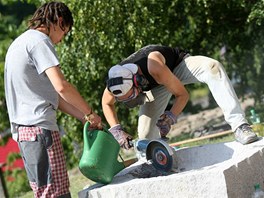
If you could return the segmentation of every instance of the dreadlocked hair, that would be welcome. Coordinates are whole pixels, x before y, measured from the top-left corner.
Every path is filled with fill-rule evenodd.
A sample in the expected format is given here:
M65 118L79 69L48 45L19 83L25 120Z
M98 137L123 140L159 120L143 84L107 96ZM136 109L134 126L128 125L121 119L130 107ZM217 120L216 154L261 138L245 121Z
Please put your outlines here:
M33 16L29 21L29 26L27 26L31 29L36 29L42 25L46 26L49 31L51 24L55 24L59 21L59 17L62 17L63 21L62 22L62 28L69 27L70 31L73 25L73 19L71 11L69 9L64 3L60 2L49 2L44 4L36 10Z

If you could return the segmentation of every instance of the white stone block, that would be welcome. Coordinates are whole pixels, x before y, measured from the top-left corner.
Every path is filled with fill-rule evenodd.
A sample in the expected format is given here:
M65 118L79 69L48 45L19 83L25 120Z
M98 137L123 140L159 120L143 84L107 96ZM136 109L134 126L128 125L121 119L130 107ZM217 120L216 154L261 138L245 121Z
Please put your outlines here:
M140 176L148 167L150 174L155 172L152 165L143 161L140 161L123 170L115 176L112 183L104 186L97 184L85 189L79 193L79 198L169 198L241 198L249 198L254 190L254 184L259 183L262 189L264 189L264 139L258 141L247 145L242 145L236 142L221 143L180 149L176 151L176 155L178 164L178 172L165 175L152 177Z

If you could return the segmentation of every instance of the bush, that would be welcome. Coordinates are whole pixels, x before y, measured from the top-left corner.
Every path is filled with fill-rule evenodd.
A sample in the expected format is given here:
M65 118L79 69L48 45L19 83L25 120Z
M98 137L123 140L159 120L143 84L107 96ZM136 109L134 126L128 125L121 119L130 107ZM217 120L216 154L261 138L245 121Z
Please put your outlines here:
M28 192L31 188L30 188L26 173L25 169L18 168L14 168L13 164L17 159L21 159L21 155L18 153L12 153L8 155L7 160L6 170L4 173L4 178L6 182L6 186L8 190L8 197L16 197L22 193L24 192Z
M16 169L9 170L4 172L4 177L6 182L6 186L8 190L8 197L17 197L22 194L31 190L27 177L26 172L24 169L20 169L16 168Z

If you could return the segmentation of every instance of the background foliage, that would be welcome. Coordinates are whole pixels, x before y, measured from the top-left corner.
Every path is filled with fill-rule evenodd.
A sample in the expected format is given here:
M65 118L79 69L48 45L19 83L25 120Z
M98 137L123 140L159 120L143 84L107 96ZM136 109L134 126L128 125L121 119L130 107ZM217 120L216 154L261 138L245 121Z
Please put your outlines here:
M103 116L101 108L101 96L105 87L105 79L109 68L143 46L149 44L160 44L172 46L179 46L189 50L194 55L206 55L220 60L224 65L230 77L235 83L236 91L240 97L244 97L246 93L250 93L255 99L257 107L262 110L261 104L264 90L262 86L264 82L263 55L264 40L263 36L264 0L224 0L220 1L200 0L181 1L177 0L162 0L158 1L152 0L107 0L103 1L97 0L63 0L73 12L75 23L72 31L57 48L61 62L63 72L69 81L74 84L83 96L92 106L99 115ZM12 40L25 30L27 26L27 20L33 13L36 7L47 1L39 0L16 1L10 0L1 0L0 7L0 88L0 131L4 130L9 127L8 118L5 105L3 76L4 68L4 58L7 49ZM80 148L82 148L82 125L77 120L64 114L58 113L58 122L68 134L63 137L63 143L66 150L67 159L69 168L75 165L80 156ZM117 105L120 120L130 134L136 137L137 115L137 109L128 110L121 105ZM200 85L187 86L190 91Z

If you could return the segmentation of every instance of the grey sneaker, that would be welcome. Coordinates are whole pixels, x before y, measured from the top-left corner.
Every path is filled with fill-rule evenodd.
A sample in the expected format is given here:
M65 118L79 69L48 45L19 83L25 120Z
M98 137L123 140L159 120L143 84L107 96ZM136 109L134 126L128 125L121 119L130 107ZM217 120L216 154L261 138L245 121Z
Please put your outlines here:
M252 129L249 124L242 124L242 125L238 127L235 131L235 139L239 142L244 145L247 144L254 142L258 140L258 136L252 131Z

